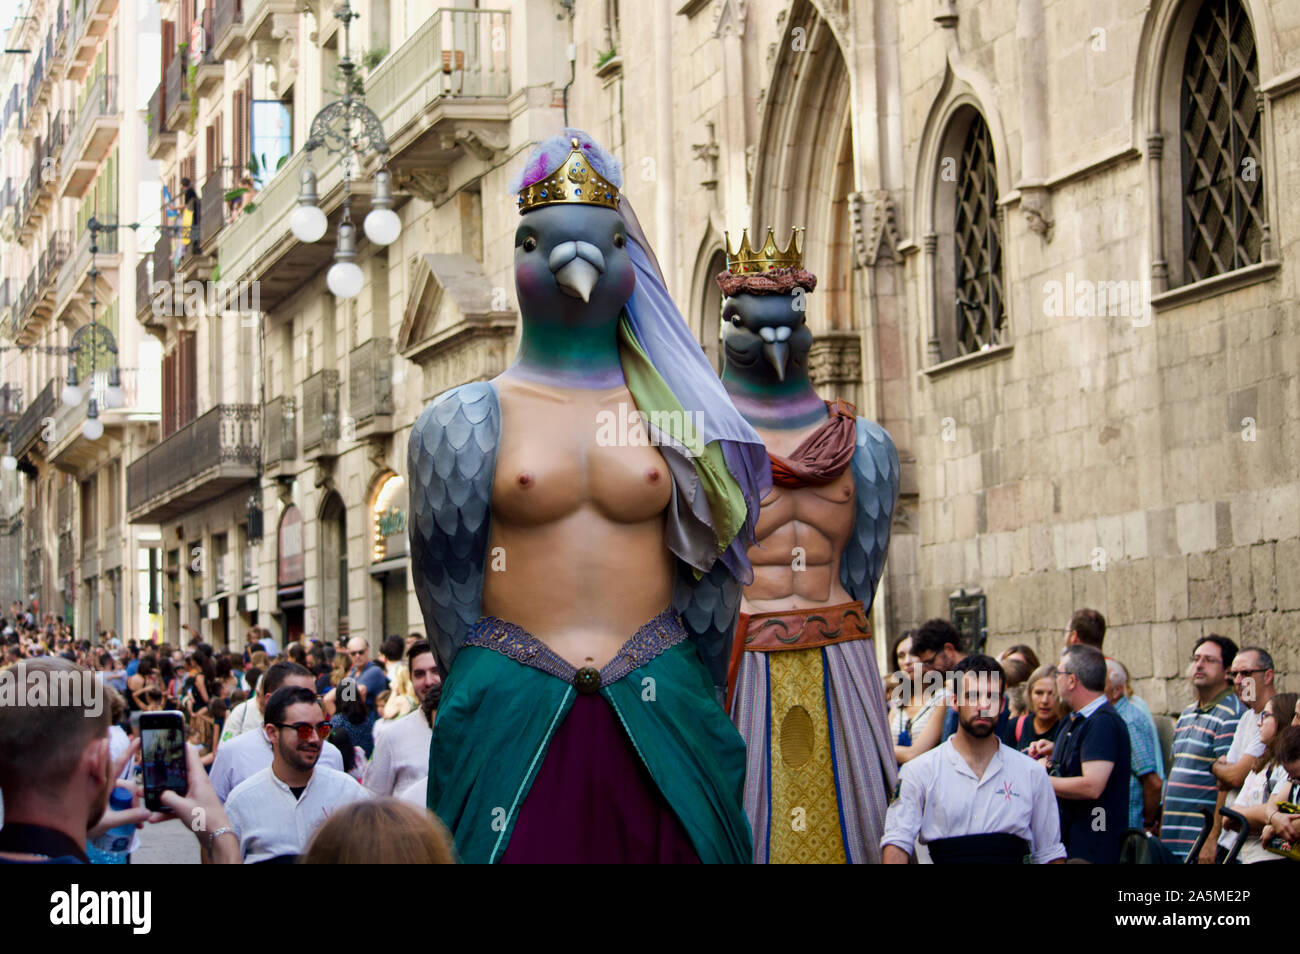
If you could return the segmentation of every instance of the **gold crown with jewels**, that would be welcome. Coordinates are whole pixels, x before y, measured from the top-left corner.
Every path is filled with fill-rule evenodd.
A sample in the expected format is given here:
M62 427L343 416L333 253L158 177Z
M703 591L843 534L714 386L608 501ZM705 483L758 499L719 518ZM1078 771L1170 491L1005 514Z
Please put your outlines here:
M619 189L598 173L583 153L577 138L571 138L572 150L565 162L545 178L522 189L519 194L518 207L521 214L542 206L553 204L588 204L602 206L617 210L619 198Z
M800 235L805 229L797 227L792 229L792 235L786 250L780 250L776 243L773 230L769 227L765 241L759 250L754 249L750 244L747 227L743 232L740 248L733 252L728 233L724 233L728 271L736 275L744 275L789 268L800 269L803 264Z

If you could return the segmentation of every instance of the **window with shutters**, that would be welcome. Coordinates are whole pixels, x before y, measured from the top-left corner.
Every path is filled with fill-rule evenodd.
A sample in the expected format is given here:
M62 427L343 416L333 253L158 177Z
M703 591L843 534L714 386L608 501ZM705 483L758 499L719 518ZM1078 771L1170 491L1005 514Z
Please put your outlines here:
M179 419L177 427L182 427L194 420L197 416L197 334L192 331L181 331L179 335L178 350L177 386Z
M1259 262L1265 227L1263 176L1260 166L1260 114L1255 40L1251 24L1239 0L1206 0L1195 19L1185 56L1180 94L1184 282L1194 282Z
M166 438L177 430L179 417L177 394L177 349L173 349L164 355L162 376L163 392L162 437Z

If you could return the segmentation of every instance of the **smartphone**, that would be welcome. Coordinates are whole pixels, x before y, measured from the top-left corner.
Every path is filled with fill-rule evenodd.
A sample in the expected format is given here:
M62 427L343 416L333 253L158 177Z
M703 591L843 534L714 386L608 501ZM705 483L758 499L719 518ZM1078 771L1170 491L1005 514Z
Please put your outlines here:
M178 711L140 712L141 755L145 807L152 811L167 811L167 807L159 800L163 791L170 790L182 795L188 791L187 760L185 744L185 728L183 714Z

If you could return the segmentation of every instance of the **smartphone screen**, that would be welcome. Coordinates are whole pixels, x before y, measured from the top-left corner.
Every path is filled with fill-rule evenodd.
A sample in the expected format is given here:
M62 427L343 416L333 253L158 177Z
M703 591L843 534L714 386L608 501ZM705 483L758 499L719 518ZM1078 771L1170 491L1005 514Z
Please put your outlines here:
M145 807L153 811L167 810L159 798L164 790L172 790L184 795L188 788L184 719L178 710L140 713L141 751Z

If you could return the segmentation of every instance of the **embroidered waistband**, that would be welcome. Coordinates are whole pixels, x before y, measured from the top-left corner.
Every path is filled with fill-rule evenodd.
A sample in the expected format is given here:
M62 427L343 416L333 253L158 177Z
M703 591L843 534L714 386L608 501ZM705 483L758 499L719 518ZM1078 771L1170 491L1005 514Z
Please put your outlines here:
M485 648L573 684L580 692L589 693L616 682L688 637L676 610L668 608L639 628L623 645L612 659L598 671L591 667L576 668L548 647L536 637L518 625L495 617L481 617L471 628L463 645Z

